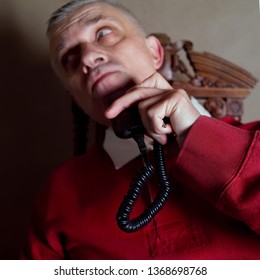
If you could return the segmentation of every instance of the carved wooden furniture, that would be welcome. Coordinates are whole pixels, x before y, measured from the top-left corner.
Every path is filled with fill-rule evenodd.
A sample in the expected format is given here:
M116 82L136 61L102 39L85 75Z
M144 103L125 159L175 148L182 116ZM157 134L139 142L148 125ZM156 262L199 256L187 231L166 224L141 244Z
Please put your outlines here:
M257 82L257 80L254 76L244 69L222 58L207 52L200 52L194 51L192 42L182 40L172 43L169 37L165 34L154 33L153 35L157 37L163 45L165 52L163 65L159 71L172 85L175 88L182 88L186 90L190 96L197 98L200 102L211 114L214 118L219 118L230 115L240 120L243 114L243 101L250 93ZM105 127L92 121L73 103L72 110L74 121L74 154L79 155L85 152L89 142L102 145L104 137Z
M188 94L198 99L211 114L214 118L220 118L229 115L234 117L240 120L243 114L243 101L250 93L258 81L253 75L244 69L226 60L208 52L200 52L194 51L192 42L182 40L172 43L169 37L165 34L153 34L160 40L165 50L165 57L164 64L160 71L172 84L173 88L182 88L186 90Z

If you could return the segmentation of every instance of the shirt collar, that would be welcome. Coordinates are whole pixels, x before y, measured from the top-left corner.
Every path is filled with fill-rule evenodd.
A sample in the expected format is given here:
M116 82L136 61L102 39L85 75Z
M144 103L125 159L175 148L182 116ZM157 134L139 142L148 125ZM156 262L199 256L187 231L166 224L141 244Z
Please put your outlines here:
M106 151L114 163L115 169L119 169L135 158L140 155L140 152L138 148L137 144L134 139L131 138L127 139L121 139L116 136L111 128L108 128L106 131L105 138L103 146ZM152 149L152 142L150 138L146 137L145 140L148 150Z

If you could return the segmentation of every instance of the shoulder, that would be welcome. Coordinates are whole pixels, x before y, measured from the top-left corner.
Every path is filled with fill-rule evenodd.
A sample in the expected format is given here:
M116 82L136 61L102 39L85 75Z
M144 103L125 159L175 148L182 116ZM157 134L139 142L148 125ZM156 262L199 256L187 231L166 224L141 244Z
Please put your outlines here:
M74 157L67 160L55 169L52 172L44 185L38 192L35 198L33 215L45 219L59 215L66 215L60 213L65 212L67 208L76 209L79 202L84 196L84 201L92 201L101 186L105 186L109 179L108 177L113 175L115 171L112 161L103 149L97 148L91 148L87 153L81 156Z
M41 195L45 194L47 196L54 195L55 193L59 196L62 194L66 194L68 195L74 192L82 186L86 187L101 178L100 174L102 174L105 172L109 173L113 173L114 167L112 162L110 158L104 150L96 147L93 147L87 151L85 155L73 157L69 159L64 162L59 166L52 171L41 193Z
M53 171L51 177L51 181L64 181L68 182L71 180L75 180L75 178L82 176L86 177L86 173L91 179L91 176L95 176L98 170L106 168L112 168L113 164L110 158L107 154L103 148L93 147L87 151L84 155L72 157L64 162Z

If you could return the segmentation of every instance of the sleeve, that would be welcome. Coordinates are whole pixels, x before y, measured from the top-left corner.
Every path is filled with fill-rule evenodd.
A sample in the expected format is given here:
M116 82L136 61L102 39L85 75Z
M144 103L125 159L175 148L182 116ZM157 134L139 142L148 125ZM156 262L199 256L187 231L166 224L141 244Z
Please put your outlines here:
M243 125L233 121L232 125L223 121L201 116L195 123L191 129L177 158L175 177L185 186L193 188L212 203L219 209L234 218L242 221L253 230L260 235L260 130L260 122Z
M34 260L47 260L64 259L64 256L62 242L61 224L62 216L60 212L60 205L59 205L62 200L55 191L54 187L56 180L51 178L50 181L43 189L38 195L35 201L32 211L32 215L28 231L26 243L23 250L21 255L21 259Z

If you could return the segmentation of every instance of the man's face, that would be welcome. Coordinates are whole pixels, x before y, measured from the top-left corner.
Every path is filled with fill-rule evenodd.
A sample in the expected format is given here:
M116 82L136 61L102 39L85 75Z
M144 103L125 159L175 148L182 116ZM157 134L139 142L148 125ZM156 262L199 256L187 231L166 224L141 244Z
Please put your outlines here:
M144 38L133 23L119 10L107 4L92 4L83 6L71 14L67 19L62 21L50 34L50 41L51 57L57 74L78 105L93 119L104 124L109 124L107 119L103 115L106 108L106 100L107 96L112 95L122 88L128 88L141 82L155 72L158 67L155 57L155 52L149 40Z

